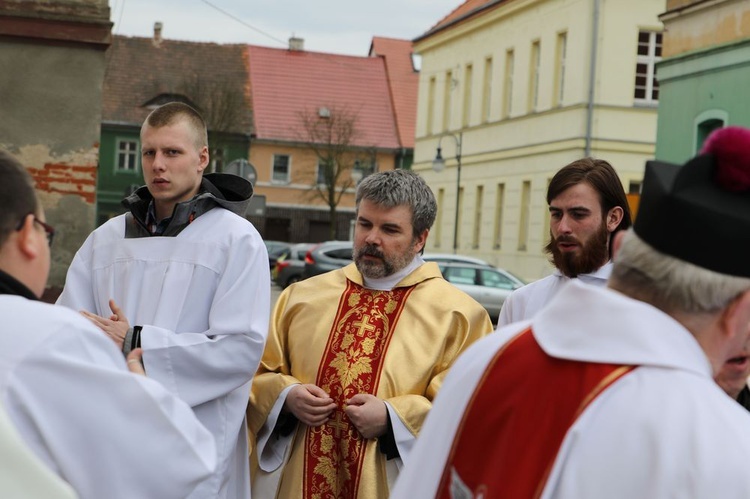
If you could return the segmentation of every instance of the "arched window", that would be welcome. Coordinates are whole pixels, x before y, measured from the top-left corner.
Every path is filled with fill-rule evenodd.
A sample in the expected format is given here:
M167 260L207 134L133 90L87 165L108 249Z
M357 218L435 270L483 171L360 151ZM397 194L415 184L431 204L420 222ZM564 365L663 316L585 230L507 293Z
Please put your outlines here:
M695 130L695 135L693 153L696 154L701 150L706 139L714 130L724 127L728 120L728 112L721 110L709 110L701 113L697 116L694 122Z

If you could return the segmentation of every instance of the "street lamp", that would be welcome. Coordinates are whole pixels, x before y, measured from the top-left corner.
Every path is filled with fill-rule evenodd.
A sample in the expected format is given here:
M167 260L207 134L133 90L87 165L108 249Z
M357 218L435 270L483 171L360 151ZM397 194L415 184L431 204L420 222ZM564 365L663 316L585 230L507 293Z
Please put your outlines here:
M457 174L456 197L456 205L453 238L453 254L457 253L458 243L459 203L461 171L461 158L462 136L462 131L458 135L450 134L443 134L439 139L436 156L432 163L433 170L438 173L442 172L445 168L445 161L441 154L442 150L441 145L442 139L446 136L452 137L455 141L455 158L457 162Z

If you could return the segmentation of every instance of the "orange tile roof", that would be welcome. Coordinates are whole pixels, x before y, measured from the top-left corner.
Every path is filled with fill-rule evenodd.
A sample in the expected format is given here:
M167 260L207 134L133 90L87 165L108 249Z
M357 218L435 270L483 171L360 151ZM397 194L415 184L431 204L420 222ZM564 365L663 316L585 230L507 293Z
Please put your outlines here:
M439 21L425 33L416 38L415 42L428 36L471 17L481 11L499 4L506 3L513 0L467 0L460 5L445 17Z
M196 104L196 97L187 90L196 90L196 85L202 85L204 89L229 88L242 97L240 118L228 132L250 134L252 130L252 111L247 90L246 45L233 44L225 45L210 43L178 41L162 39L158 46L149 38L116 36L106 54L107 61L103 87L102 120L106 123L139 126L151 110L143 105L162 94L183 94Z
M396 123L401 144L405 148L414 148L419 73L414 69L412 59L413 48L412 41L381 37L373 37L369 55L384 57L391 96L396 117Z
M354 140L356 146L395 149L400 147L388 85L385 64L381 58L338 55L301 50L297 51L256 46L248 46L250 85L256 138L263 140L299 141L303 134L300 113L317 112L318 108L345 109L358 115L358 136Z

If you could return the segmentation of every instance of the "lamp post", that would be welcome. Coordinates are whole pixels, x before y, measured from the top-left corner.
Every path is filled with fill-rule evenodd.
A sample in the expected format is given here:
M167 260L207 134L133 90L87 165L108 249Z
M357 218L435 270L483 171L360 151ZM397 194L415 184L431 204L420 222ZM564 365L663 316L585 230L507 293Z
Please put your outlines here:
M453 254L457 253L458 243L459 204L460 190L461 166L462 131L458 135L450 134L443 134L439 139L436 156L432 163L433 170L438 173L442 172L445 168L445 161L441 154L442 150L441 145L442 139L446 136L452 137L455 141L455 157L457 164L456 205L453 238Z

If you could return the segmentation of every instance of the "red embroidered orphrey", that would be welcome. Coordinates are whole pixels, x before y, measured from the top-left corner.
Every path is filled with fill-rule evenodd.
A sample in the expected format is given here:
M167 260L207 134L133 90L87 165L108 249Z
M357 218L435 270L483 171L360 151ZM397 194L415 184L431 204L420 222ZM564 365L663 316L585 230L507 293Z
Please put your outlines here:
M368 441L364 440L343 411L346 401L357 393L376 394L379 383L384 358L393 333L408 296L414 288L398 288L390 292L369 290L347 280L347 287L341 297L325 351L320 362L316 383L334 399L337 407L328 422L318 427L307 429L305 436L305 452L303 493L305 498L356 498L362 466Z
M632 370L633 366L580 362L553 358L543 352L529 328L520 333L500 350L490 364L474 393L458 429L444 470L436 498L452 498L451 490L469 492L475 497L531 498L540 496L566 433L585 408L605 389L618 379Z

